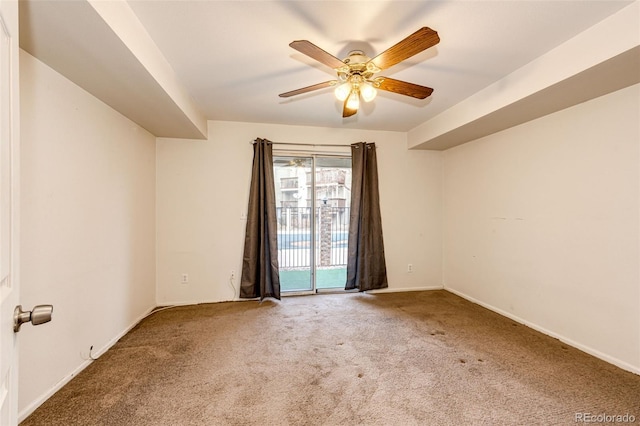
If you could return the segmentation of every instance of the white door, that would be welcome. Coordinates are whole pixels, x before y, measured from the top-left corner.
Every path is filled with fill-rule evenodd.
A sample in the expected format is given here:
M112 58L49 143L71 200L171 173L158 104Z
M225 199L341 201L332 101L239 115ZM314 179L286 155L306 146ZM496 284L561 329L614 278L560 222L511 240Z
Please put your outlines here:
M19 58L18 35L18 0L0 0L0 324L0 344L1 348L0 361L0 425L17 425L17 338L13 330L13 313L19 299L19 193L18 189L19 165L19 99L18 62Z

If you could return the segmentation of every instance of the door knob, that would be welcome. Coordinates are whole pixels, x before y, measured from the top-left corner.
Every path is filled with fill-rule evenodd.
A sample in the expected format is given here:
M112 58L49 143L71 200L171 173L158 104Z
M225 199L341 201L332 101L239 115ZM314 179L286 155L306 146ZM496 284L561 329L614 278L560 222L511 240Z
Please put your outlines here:
M20 331L20 328L23 323L30 322L35 326L51 321L52 317L53 305L38 305L34 307L32 311L22 311L22 305L17 305L14 311L14 332Z

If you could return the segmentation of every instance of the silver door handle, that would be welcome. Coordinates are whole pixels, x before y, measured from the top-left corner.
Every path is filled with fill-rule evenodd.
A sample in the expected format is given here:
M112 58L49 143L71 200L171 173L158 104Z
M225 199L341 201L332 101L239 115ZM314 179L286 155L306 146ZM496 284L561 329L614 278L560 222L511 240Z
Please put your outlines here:
M32 311L22 311L22 305L17 305L14 311L14 332L19 332L22 324L27 322L31 322L35 326L51 321L52 317L53 305L38 305L34 307Z

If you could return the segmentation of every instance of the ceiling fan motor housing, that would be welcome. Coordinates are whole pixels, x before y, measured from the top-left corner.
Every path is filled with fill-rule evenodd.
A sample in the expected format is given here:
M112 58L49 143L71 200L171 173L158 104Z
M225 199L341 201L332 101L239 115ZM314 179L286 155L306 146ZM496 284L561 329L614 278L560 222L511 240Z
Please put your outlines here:
M356 86L365 81L369 81L374 73L381 71L374 64L370 62L371 58L365 55L363 51L359 50L354 50L349 53L347 58L344 59L345 66L336 69L339 80L344 82L348 81Z

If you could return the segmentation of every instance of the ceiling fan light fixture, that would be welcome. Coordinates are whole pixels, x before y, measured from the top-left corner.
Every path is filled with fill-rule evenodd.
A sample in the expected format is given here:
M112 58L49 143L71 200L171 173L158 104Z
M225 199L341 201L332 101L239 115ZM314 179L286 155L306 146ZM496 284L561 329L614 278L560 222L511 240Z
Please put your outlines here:
M369 83L368 82L364 82L364 83L360 85L360 92L364 101L366 102L370 102L371 101L376 97L377 93L376 89Z
M359 108L359 95L358 90L354 89L355 90L352 90L347 101L346 106L349 109L354 110L358 110Z
M316 84L280 94L279 96L285 98L329 87L334 88L334 93L337 99L343 102L343 118L350 117L357 113L360 103L360 95L364 102L371 102L377 96L377 89L419 99L424 99L432 94L433 89L425 86L381 76L376 77L375 74L408 59L440 42L437 32L424 26L373 58L368 57L363 51L355 50L350 52L347 58L339 59L307 40L295 40L288 45L301 53L333 69L337 74L337 79Z
M352 87L350 83L346 81L346 83L340 85L336 87L334 93L336 97L339 101L345 101L351 92L352 91Z

